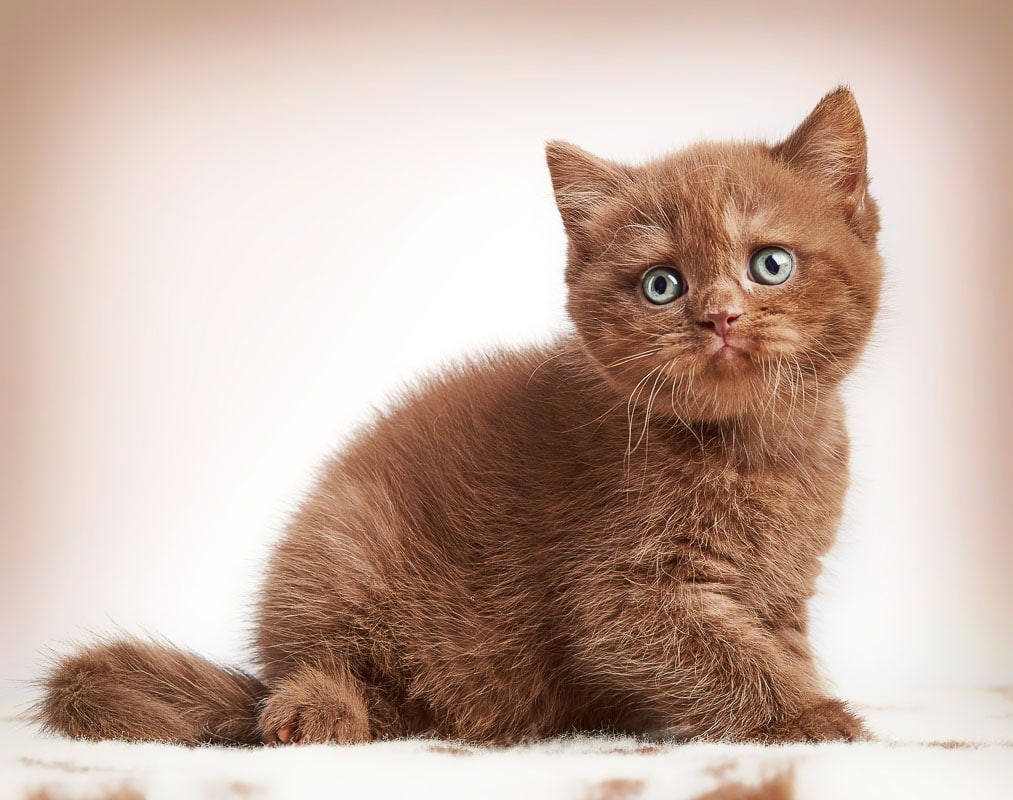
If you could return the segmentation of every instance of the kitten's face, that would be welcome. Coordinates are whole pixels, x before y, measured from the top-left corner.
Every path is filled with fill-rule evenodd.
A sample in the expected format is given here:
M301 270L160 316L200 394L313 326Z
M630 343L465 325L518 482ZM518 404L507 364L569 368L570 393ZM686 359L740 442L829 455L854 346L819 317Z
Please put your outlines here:
M789 139L774 148L759 144L703 144L636 169L604 162L566 144L549 144L548 156L557 198L571 241L567 276L570 314L585 345L619 393L659 414L671 413L687 420L716 420L760 414L815 398L820 386L835 384L852 368L869 334L878 302L882 266L874 245L879 223L875 205L865 192L865 138L857 108L849 92L839 91L828 96Z

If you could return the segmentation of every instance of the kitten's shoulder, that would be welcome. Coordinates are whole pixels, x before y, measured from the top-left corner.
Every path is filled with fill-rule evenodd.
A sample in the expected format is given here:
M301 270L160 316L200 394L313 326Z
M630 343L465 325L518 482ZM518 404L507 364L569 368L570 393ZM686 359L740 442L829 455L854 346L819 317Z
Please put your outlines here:
M600 382L596 371L574 336L561 336L547 343L520 348L499 348L464 358L437 369L400 393L391 411L391 416L420 410L434 404L443 408L460 406L478 410L487 406L498 407L506 403L513 408L530 404L543 405L547 402L568 401L573 395L597 388Z
M539 429L553 427L552 420L577 413L583 415L601 406L608 398L601 377L574 336L562 335L545 344L522 348L498 348L444 365L407 386L393 398L390 405L361 430L345 450L346 454L381 440L419 446L424 439L443 449L465 446L489 445L496 440L531 438Z

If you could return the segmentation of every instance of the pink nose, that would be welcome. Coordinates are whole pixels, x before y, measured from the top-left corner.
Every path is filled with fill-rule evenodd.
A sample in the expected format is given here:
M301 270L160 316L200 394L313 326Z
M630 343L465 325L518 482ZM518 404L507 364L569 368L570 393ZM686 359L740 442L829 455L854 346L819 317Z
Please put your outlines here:
M724 338L730 329L731 323L740 317L740 313L726 309L718 312L709 312L703 315L702 325L706 326L712 326L714 330L720 337Z

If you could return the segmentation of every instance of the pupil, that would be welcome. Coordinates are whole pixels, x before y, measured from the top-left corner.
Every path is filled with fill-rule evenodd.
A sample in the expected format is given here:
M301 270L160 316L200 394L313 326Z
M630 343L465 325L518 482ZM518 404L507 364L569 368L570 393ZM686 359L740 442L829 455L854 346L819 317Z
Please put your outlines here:
M668 279L662 276L659 276L654 279L653 288L656 293L660 295L664 294L668 286Z
M776 275L778 274L781 265L777 262L773 255L768 255L764 262L765 266L771 274Z

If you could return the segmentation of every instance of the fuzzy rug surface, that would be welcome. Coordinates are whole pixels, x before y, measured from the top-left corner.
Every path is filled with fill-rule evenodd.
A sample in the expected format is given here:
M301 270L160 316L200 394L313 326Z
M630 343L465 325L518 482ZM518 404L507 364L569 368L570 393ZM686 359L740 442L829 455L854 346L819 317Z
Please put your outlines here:
M902 693L855 698L854 706L864 715L879 741L856 744L765 746L700 743L650 744L628 738L576 737L511 748L480 748L433 740L394 741L354 746L294 746L249 749L187 748L156 744L86 743L46 736L13 716L0 720L0 798L15 800L164 800L232 798L407 798L535 800L812 800L895 798L1013 798L1013 689Z

